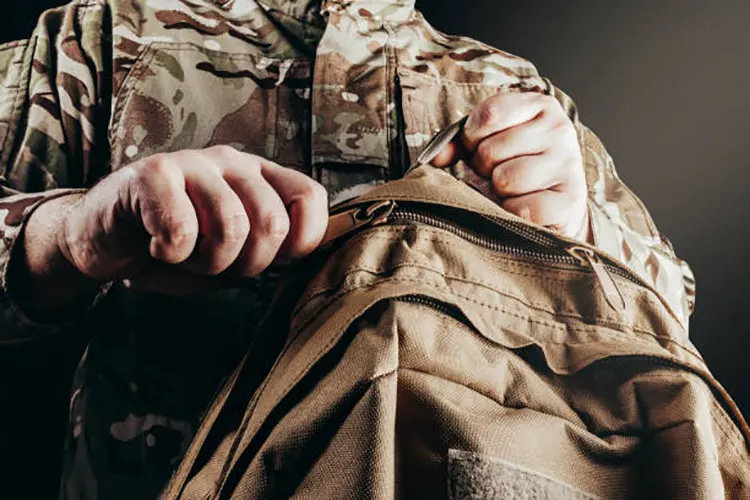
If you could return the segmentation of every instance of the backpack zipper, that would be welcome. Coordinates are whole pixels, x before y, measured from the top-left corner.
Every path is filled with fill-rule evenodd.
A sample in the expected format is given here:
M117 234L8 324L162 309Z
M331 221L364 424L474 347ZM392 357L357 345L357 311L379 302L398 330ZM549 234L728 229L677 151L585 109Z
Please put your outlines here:
M605 264L595 252L583 246L564 244L554 238L545 236L513 221L476 214L469 216L472 223L461 224L454 221L457 211L449 218L436 215L424 209L414 208L398 205L392 201L379 201L363 207L356 207L331 216L326 234L321 245L326 245L343 236L366 227L388 223L419 223L445 230L479 246L523 258L556 264L572 265L592 269L608 304L620 314L626 310L625 300L612 275L615 274L637 284L648 286L638 277L617 267ZM508 231L542 248L536 250L509 244L498 237L488 236L498 229ZM468 228L478 223L487 225L486 232Z
M544 248L544 250L536 251L515 245L510 245L485 233L471 229L469 224L457 224L447 219L417 210L398 208L390 213L389 222L396 222L400 220L412 221L437 227L457 235L472 243L497 251L524 258L557 264L577 265L592 269L603 291L607 303L618 313L625 312L626 304L623 296L612 276L615 274L640 284L640 280L634 280L632 276L616 267L604 264L596 253L582 246L568 245L561 248L559 241L530 230L523 225L503 219L496 219L481 215L476 216L477 220L484 220L510 231Z
M616 274L640 285L640 280L617 267L605 265L595 252L585 247L572 245L567 245L561 248L559 241L552 238L546 238L541 234L531 231L523 225L507 220L494 219L481 215L475 216L507 229L540 246L544 247L544 251L535 251L522 247L509 245L484 233L467 228L470 224L462 225L422 211L397 208L388 216L389 222L398 222L402 220L409 222L416 222L437 227L455 234L472 243L494 250L528 259L560 264L578 265L592 269L604 293L606 300L611 307L621 314L627 307L624 298L612 276Z

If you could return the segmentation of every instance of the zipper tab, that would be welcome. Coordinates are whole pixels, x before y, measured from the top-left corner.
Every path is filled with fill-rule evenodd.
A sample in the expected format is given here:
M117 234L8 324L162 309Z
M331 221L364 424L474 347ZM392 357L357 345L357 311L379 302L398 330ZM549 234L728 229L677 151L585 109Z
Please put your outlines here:
M567 249L569 253L578 259L581 264L592 269L604 293L606 301L613 309L619 313L625 312L626 308L626 303L624 298L614 279L596 253L587 248L575 246Z
M371 226L381 224L387 221L397 203L390 201L379 201L363 207L356 207L330 216L327 229L319 247L323 247L335 240L366 226Z

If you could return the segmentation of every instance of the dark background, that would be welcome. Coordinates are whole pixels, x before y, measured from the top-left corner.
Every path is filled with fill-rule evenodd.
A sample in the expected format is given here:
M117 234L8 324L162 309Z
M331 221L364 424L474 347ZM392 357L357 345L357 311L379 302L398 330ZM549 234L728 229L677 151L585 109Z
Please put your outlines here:
M750 307L746 291L750 282L750 237L747 233L750 201L746 195L750 178L750 86L750 2L738 0L630 0L626 2L603 2L599 0L538 0L534 2L505 2L500 0L416 1L433 25L448 33L468 35L528 59L576 100L583 120L602 138L618 165L619 174L645 202L663 232L670 237L680 255L692 265L698 282L697 309L691 324L692 337L714 371L746 413L750 410L750 359ZM0 395L14 397L17 404L0 408L0 425L11 431L0 449L18 449L14 468L3 470L25 488L25 498L52 498L56 484L57 448L65 417L67 376L73 366L60 360L67 344L54 338L41 346L43 353L17 349L0 353L0 368L13 366L13 373L1 382ZM64 0L27 0L0 17L0 41L27 36L39 11Z

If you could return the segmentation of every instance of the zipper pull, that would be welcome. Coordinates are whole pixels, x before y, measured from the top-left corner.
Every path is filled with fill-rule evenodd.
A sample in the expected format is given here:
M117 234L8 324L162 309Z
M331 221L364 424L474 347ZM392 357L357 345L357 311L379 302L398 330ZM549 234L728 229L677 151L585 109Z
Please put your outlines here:
M397 204L392 201L379 201L363 207L356 207L330 216L327 229L319 247L323 247L335 240L341 237L366 226L376 225L385 223Z
M604 293L606 301L613 309L619 313L624 313L626 309L626 302L616 282L596 253L589 249L584 247L575 246L573 247L568 247L567 251L584 265L592 269Z

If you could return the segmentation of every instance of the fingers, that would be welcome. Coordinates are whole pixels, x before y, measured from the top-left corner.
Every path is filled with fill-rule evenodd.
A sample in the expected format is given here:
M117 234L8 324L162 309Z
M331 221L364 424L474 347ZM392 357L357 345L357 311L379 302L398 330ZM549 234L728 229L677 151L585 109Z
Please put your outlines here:
M534 92L502 92L484 101L469 115L458 144L453 144L440 153L434 163L438 166L445 166L462 158L480 175L491 180L491 185L505 209L535 223L555 228L571 236L579 234L586 219L587 187L584 173L582 155L575 126L556 99L551 96ZM459 145L464 149L461 155Z
M298 258L308 254L315 250L321 241L327 228L328 220L328 196L324 187L307 176L294 170L282 167L271 162L264 162L262 172L265 178L278 194L289 212L291 220L290 231L282 247L282 252L286 257Z
M133 206L129 208L131 213L140 215L140 221L150 237L149 252L154 259L171 264L176 264L184 261L190 256L197 241L199 229L198 218L192 203L185 190L185 180L181 167L165 155L151 157L134 166L123 169L119 175L130 177L126 185L129 192L128 198Z
M132 236L120 238L129 244L133 241L132 228L137 236L142 225L149 238L149 254L156 262L130 266L126 274L150 282L168 280L178 287L166 286L170 293L191 289L190 283L204 289L204 277L224 273L228 276L253 276L262 272L280 255L287 257L300 257L313 251L323 238L328 223L328 197L323 187L303 174L255 156L243 153L225 145L198 151L184 151L152 156L113 174L114 184L124 188L119 191L116 211L125 215L123 230Z
M543 120L537 118L531 121L491 135L480 141L471 154L470 163L475 171L480 175L487 178L491 177L495 168L507 161L526 156L541 155L549 146L549 125Z
M435 166L441 168L449 166L458 161L462 157L471 157L476 155L477 148L489 137L522 124L532 121L540 116L550 104L540 94L532 93L498 93L483 102L469 115L460 135L439 152L431 163ZM480 159L493 151L486 151L489 146L484 144ZM489 171L491 166L483 164L484 175L489 177ZM505 155L506 160L512 156ZM495 147L500 145L492 143Z
M212 155L218 165L224 178L241 199L250 220L250 235L233 270L245 276L253 276L268 267L277 255L295 258L303 256L313 251L323 238L328 223L328 197L323 187L307 176L294 170L282 167L270 161L225 147L206 149L206 154Z
M273 262L290 230L290 220L285 205L277 193L261 174L261 167L255 159L242 157L243 169L231 168L226 168L223 175L241 199L250 222L250 234L232 271L244 276L253 276L259 274Z
M447 144L435 157L432 161L431 164L439 168L447 167L457 162L461 157L463 153L463 149L460 138L456 138Z
M587 214L586 198L574 195L567 191L546 190L531 193L520 196L507 198L501 202L501 206L507 211L532 222L555 229L569 236L577 235L581 230Z
M503 161L517 156L539 153L549 146L549 139L553 133L569 135L571 123L558 102L553 97L539 93L504 92L495 95L482 102L469 116L460 136L445 147L432 162L436 167L444 167L453 164L463 156L482 176L489 177L492 167Z
M523 156L504 161L490 170L492 190L501 198L520 196L526 194L556 188L568 180L568 168L560 165L557 159L541 154L537 154L533 156Z
M469 152L473 152L484 139L499 132L507 130L537 118L540 114L559 104L551 102L553 98L537 93L503 92L495 95L482 102L470 115L463 129L462 138L463 144Z
M212 161L201 152L191 152L191 158L183 160L183 168L186 180L186 191L197 214L199 229L199 240L190 259L184 263L185 269L195 273L213 275L223 272L237 259L247 240L251 229L251 224L243 201L226 180L222 177L218 168L211 168Z

